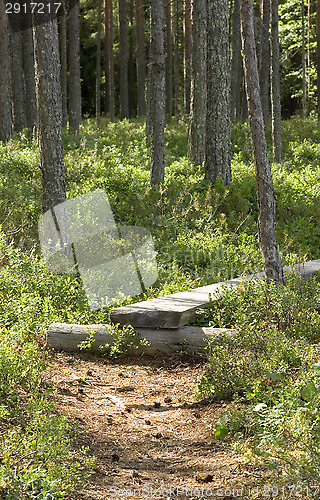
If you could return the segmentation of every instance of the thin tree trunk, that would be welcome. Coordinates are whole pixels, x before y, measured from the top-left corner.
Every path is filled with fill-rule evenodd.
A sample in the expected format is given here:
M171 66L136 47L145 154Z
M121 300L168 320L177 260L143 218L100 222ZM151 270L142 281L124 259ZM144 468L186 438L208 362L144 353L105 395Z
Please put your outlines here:
M72 0L69 13L69 121L70 129L73 134L78 134L81 121L81 85L80 62L80 5L79 0Z
M281 102L280 91L279 46L279 38L278 27L279 23L278 14L278 0L271 0L271 97L272 119L272 129L273 151L273 162L281 163L282 157L281 121Z
M241 58L241 50L240 27L240 11L239 0L234 0L233 12L232 21L232 48L231 71L231 120L235 122L236 114L237 102L239 98L239 89L241 86L241 68L240 64Z
M150 38L150 62L151 66L150 77L150 86L149 91L150 99L149 103L150 109L151 139L151 167L150 184L158 184L164 181L164 164L165 142L164 128L165 126L165 64L164 41L165 18L163 4L163 0L151 0Z
M190 65L191 53L191 0L184 0L184 103L185 115L188 119L190 112L190 99L191 77Z
M320 122L320 0L317 0L316 24L316 29L317 51L316 56L317 62L317 107L318 119Z
M101 76L101 17L102 1L98 0L98 16L97 39L97 44L96 67L96 124L99 128L101 121L101 98L100 100L101 94L100 90Z
M221 178L227 185L231 183L231 131L230 108L230 96L231 92L230 83L230 62L229 39L229 5L228 0L208 0L207 41L207 97L206 140L205 178L210 179L213 184L217 178Z
M308 0L308 33L307 56L307 110L308 114L310 112L311 104L311 95L310 97L311 89L311 82L312 60L312 53L311 49L312 41L312 26L313 6L313 2L312 0Z
M43 23L34 23L35 68L38 123L38 134L40 157L40 166L42 174L43 206L43 212L45 212L66 199L66 194L64 172L62 137L62 107L60 73L59 47L57 23L56 19ZM52 0L52 9L54 6Z
M146 73L145 48L144 14L144 4L143 0L136 0L136 18L137 40L137 54L136 58L137 62L137 108L138 116L145 116L146 112L146 102L145 93Z
M129 93L129 117L136 117L137 113L136 92L137 84L135 76L135 68L134 45L134 34L133 30L134 20L134 0L129 0L129 49L128 72L128 80L130 92Z
M264 123L267 124L269 120L270 109L269 104L269 86L270 64L270 0L262 0L262 10L261 14L262 28L261 51L260 72L260 79L261 95L262 105L263 111Z
M61 42L61 80L62 102L62 126L65 127L67 126L68 117L67 96L67 22L66 7L65 0L61 0L61 5L62 11L60 24Z
M104 109L106 113L110 113L110 77L109 73L110 69L109 53L110 39L110 35L109 30L110 22L109 15L110 17L109 2L111 0L104 0L104 61L105 83L105 94Z
M171 8L171 4L170 0L163 0L164 2L166 25L165 50L166 54L166 116L168 121L171 121L173 112L172 100L173 98L173 77L172 79L173 71L172 43L172 23Z
M174 98L174 114L177 122L179 119L179 29L178 6L178 0L173 0L173 34L174 52L173 56L174 60L173 67L173 76Z
M272 176L265 135L262 108L260 94L258 70L256 52L253 23L253 9L252 0L240 0L241 24L241 31L245 76L252 148L256 175L258 206L258 228L260 248L266 277L268 281L274 280L283 284L283 275L279 251L275 236L275 199Z
M120 82L120 116L121 120L129 117L129 105L128 82L128 34L127 11L127 0L118 0L119 18L119 38Z
M302 56L302 89L303 93L302 100L302 116L305 118L307 115L307 96L306 73L306 57L305 28L305 5L304 0L301 0L301 17L302 39L302 50L301 48Z
M12 97L13 123L13 131L17 134L27 127L26 110L25 81L23 67L22 44L22 31L11 31L10 35L11 57L11 75Z
M206 128L206 108L207 86L206 79L207 43L207 0L193 0L191 13L192 21L192 41L191 64L191 96L190 119L188 146L188 155L190 160L197 165L201 164L205 161Z
M11 92L11 78L10 45L8 21L5 11L5 3L0 1L0 93L1 97L0 102L0 141L7 142L11 136L12 128Z

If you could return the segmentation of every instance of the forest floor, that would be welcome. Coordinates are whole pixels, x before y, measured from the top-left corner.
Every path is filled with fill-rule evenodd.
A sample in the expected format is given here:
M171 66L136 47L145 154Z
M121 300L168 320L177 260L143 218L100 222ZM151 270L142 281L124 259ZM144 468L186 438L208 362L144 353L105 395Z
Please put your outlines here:
M211 400L195 401L196 379L202 371L202 361L187 358L182 355L172 358L131 358L117 363L87 354L52 353L50 366L45 373L45 380L56 385L54 395L59 413L67 416L70 422L78 426L78 435L74 443L76 449L86 445L96 458L93 473L90 478L72 498L78 500L154 498L217 498L221 499L244 498L260 498L269 473L264 467L253 466L246 457L234 455L228 442L220 441L213 436L212 428L219 416L230 403L216 402Z

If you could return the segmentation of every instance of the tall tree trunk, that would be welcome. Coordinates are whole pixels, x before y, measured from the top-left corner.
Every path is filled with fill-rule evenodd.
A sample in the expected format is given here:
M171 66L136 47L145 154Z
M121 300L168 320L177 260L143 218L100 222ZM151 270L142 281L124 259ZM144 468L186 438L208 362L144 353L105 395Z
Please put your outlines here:
M166 25L165 50L166 54L166 112L167 120L171 122L173 111L172 103L173 93L173 81L172 77L173 73L172 40L172 25L171 6L171 2L168 0L163 0L164 2Z
M305 118L307 115L307 95L306 72L306 53L305 20L305 5L304 0L301 0L301 17L302 39L302 44L301 48L302 58L302 89L303 93L302 100L302 116Z
M101 94L100 90L101 76L101 17L102 1L98 0L98 16L97 39L97 43L96 66L96 124L99 128L101 121L101 98L100 100Z
M114 37L113 32L114 34L113 17L113 4L112 0L109 0L109 31L110 35L109 36L109 71L110 93L110 120L112 123L115 119L115 101L114 78Z
M43 23L34 23L35 69L38 124L38 134L40 157L40 166L42 174L43 206L43 212L45 212L66 199L66 195L64 171L62 137L62 108L60 74L59 45L57 23L56 18L50 21ZM54 6L53 0L50 0L53 9Z
M81 121L81 85L80 62L80 5L79 0L73 0L70 4L69 19L69 121L70 129L73 134L78 134Z
M190 99L191 77L190 67L191 51L191 0L184 0L184 103L185 115L188 119L190 111Z
M129 105L128 82L128 35L127 12L127 0L118 0L119 18L119 42L120 76L120 116L121 120L129 117Z
M164 181L164 164L165 142L164 128L165 126L165 64L164 41L165 18L163 4L163 0L151 0L150 38L150 62L151 66L150 77L150 86L149 91L150 99L149 104L150 108L151 134L151 167L150 184L158 184Z
M272 129L273 151L273 161L280 163L282 159L282 150L281 127L281 102L280 91L279 46L279 36L278 27L279 23L278 12L278 0L271 0L271 97L272 119Z
M173 67L173 77L174 99L174 114L177 122L179 119L179 25L178 0L173 0L173 34L174 52L173 56L174 60Z
M61 44L60 55L61 61L61 81L62 103L62 126L65 127L67 126L68 117L67 94L67 20L66 5L65 0L61 0L61 10L62 8L60 27L61 39L60 37Z
M110 78L109 74L110 68L109 56L110 38L109 28L110 22L109 17L110 13L109 8L109 0L104 0L104 61L105 83L105 94L104 109L106 113L110 113Z
M22 39L22 31L15 31L11 30L10 36L11 54L11 75L12 97L13 121L13 131L17 133L21 132L25 128L27 127L26 111L25 80L23 68Z
M12 128L11 92L11 79L10 56L10 45L8 21L5 11L5 3L0 1L0 93L1 97L0 102L0 141L7 142L11 136Z
M237 103L239 99L239 90L241 87L241 68L240 64L241 58L240 21L240 11L239 0L234 0L233 12L232 21L232 48L231 71L231 120L235 121L236 117L236 113Z
M279 251L275 236L275 199L272 176L265 135L261 102L257 61L253 22L253 9L252 0L240 0L241 24L241 30L245 76L252 149L256 175L258 206L258 228L260 248L266 277L268 281L274 280L283 284L283 275Z
M137 53L136 57L137 65L137 108L138 116L145 116L146 112L145 83L146 81L146 73L145 50L145 41L144 18L144 4L143 0L136 0L136 18L137 40Z
M207 105L206 128L206 144L205 177L213 182L219 177L228 185L231 181L231 131L230 108L230 62L229 39L229 4L228 0L208 0L207 49Z
M316 24L316 32L317 48L317 52L316 56L317 60L317 107L318 119L320 122L320 0L317 0Z
M307 113L309 114L311 106L311 95L310 97L311 89L311 81L312 61L312 52L311 48L312 44L312 31L313 19L312 21L313 13L313 0L308 0L308 32L307 55Z
M137 84L135 76L135 68L134 45L134 34L133 30L134 20L134 0L129 0L129 49L128 72L128 79L130 92L129 93L129 116L134 118L137 114L136 92Z
M265 124L267 124L269 120L270 109L269 106L269 86L270 64L270 0L262 0L261 9L262 32L261 43L260 77L261 97L262 102L263 114Z
M188 155L190 160L197 165L201 164L205 161L206 128L206 99L207 95L206 72L207 50L207 0L192 0L192 9L191 13L192 21L192 40L191 63L191 95L190 120L188 146Z
M32 15L30 10L26 9L27 11L24 15L26 19L26 28L23 32L23 64L25 80L26 102L26 124L31 137L36 126L36 117L37 113L36 102L35 83L34 64L34 47L32 27Z

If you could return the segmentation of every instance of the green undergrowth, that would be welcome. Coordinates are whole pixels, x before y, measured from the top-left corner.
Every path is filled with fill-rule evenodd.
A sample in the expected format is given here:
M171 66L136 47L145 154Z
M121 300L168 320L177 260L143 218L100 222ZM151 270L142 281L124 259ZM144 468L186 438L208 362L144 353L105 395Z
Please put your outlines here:
M199 313L198 324L235 329L233 337L225 333L218 343L211 341L207 347L208 360L198 383L198 397L211 397L232 402L228 410L222 412L214 427L213 433L216 438L227 440L236 451L263 463L274 471L273 484L296 481L306 484L320 485L320 343L320 281L315 278L303 282L293 275L286 280L286 286L244 280L239 289L225 290L218 301L212 301L210 309Z
M41 384L42 372L48 361L44 347L46 328L53 322L93 324L109 322L109 308L91 312L78 274L54 274L47 269L41 257L37 228L41 212L41 180L37 142L21 133L0 149L0 497L8 500L18 498L55 498L68 497L88 457L81 453L76 459L71 452L75 431L66 420L55 414L48 389ZM166 130L166 180L161 186L149 186L150 152L145 140L145 126L138 121L125 121L112 124L103 121L98 131L92 119L83 123L78 137L63 134L68 199L96 189L106 190L117 224L136 225L149 229L154 239L159 278L144 294L128 299L126 303L192 288L261 270L262 264L258 243L256 190L247 123L234 126L232 134L232 185L226 188L219 180L214 186L204 179L203 167L196 167L187 160L187 127L185 123L170 123ZM214 394L219 398L233 399L237 413L226 417L228 422L217 424L216 433L236 436L251 449L271 454L266 435L270 423L279 454L286 431L298 441L300 430L305 432L299 467L315 459L313 450L308 457L305 444L318 446L312 434L317 427L315 408L318 388L318 370L311 367L317 363L318 321L315 301L319 294L316 281L302 286L292 282L286 289L265 290L262 285L243 285L243 292L238 296L226 294L218 309L199 315L197 324L236 327L240 330L236 340L225 339L222 347L211 346L208 365L199 386L200 394ZM272 167L277 203L276 228L283 264L287 265L319 257L320 185L320 133L317 121L293 119L283 123L284 163ZM114 350L109 346L110 356L125 352L126 331L118 335ZM281 434L281 427L277 415L282 415L286 430ZM300 390L309 395L300 405Z

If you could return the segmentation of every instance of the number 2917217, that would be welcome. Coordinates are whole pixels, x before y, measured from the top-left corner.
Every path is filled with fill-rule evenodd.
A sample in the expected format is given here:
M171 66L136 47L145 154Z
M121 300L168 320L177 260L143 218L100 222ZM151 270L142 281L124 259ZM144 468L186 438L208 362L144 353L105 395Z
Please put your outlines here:
M37 14L57 14L61 6L61 2L57 2L51 3L52 2L44 3L40 2L38 3L34 2L22 3L11 3L7 2L6 5L6 14L21 14L29 12Z

